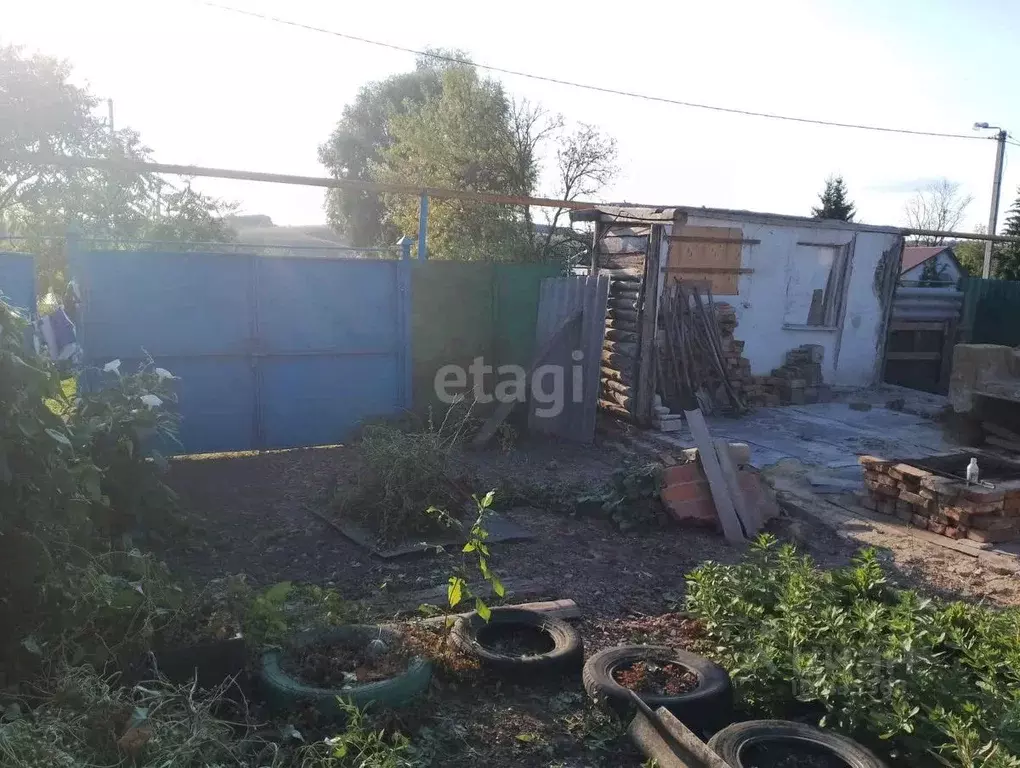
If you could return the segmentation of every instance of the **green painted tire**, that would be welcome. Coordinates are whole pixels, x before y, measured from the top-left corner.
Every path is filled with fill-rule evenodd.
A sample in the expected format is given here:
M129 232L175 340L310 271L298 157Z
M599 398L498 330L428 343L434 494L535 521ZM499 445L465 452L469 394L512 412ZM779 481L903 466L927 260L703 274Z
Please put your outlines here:
M333 718L342 717L343 711L338 699L360 707L396 708L408 705L414 698L427 690L432 676L432 664L421 657L412 658L405 672L393 678L345 688L325 688L308 685L285 673L281 667L282 649L266 650L261 657L259 667L259 678L265 700L271 709L280 713L302 709L310 704L324 716ZM329 630L304 633L290 642L299 649L319 642L340 640L366 644L377 638L391 642L400 636L392 630L368 625L351 625Z

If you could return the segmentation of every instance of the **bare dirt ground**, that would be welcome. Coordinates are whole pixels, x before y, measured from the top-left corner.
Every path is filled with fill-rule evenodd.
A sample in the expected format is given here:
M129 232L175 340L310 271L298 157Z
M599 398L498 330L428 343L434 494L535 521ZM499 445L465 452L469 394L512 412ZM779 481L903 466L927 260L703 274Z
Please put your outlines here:
M248 455L230 455L173 461L170 480L194 515L196 534L167 544L165 555L174 572L199 582L244 571L254 583L265 586L288 579L335 586L345 598L363 601L371 615L386 617L424 602L442 603L442 590L430 598L426 590L446 583L451 567L447 555L427 554L387 560L378 559L312 514L311 509L330 515L334 491L354 460L352 449L341 447ZM730 563L741 559L743 548L729 547L717 533L669 527L623 535L606 519L579 516L534 505L502 512L535 534L535 539L492 544L492 568L513 591L510 601L573 598L584 613L577 625L588 654L621 643L665 644L697 650L698 634L676 610L682 606L686 573L707 559ZM439 674L426 698L411 709L386 715L388 724L410 736L420 754L437 766L565 766L641 766L643 761L624 734L625 724L594 708L583 691L579 673L565 678L523 682L480 675L461 677ZM979 566L976 559L906 535L893 535L866 525L838 532L815 520L782 516L769 524L769 532L795 544L825 568L845 564L861 546L875 546L896 583L932 594L1004 604L1020 602L1019 577ZM567 488L572 493L601 484L627 457L609 441L590 449L553 443L528 444L504 454L495 449L462 458L481 491L511 485Z

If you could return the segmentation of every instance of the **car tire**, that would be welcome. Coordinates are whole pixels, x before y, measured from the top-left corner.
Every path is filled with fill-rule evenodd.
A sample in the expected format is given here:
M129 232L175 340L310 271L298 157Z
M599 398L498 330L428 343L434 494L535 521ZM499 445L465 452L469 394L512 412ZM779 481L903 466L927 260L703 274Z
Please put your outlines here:
M277 648L265 651L259 660L259 683L268 705L276 712L288 712L302 709L310 704L324 716L334 719L343 715L343 709L339 700L364 708L369 707L397 708L411 703L414 698L427 690L432 676L431 662L418 657L412 658L404 672L389 679L341 688L318 687L307 684L285 673L281 668L282 650ZM338 640L368 643L377 638L392 642L398 638L398 632L374 626L351 625L324 631L304 633L290 642L297 647Z
M513 608L493 608L488 623L475 612L458 620L451 633L451 640L461 652L478 660L481 665L493 670L517 674L533 672L542 673L572 672L580 668L583 662L583 649L582 640L576 630L564 621L539 612ZM548 651L534 655L522 656L502 654L486 646L501 633L522 627L535 630L547 636L551 645Z
M615 680L614 672L622 667L643 661L669 659L691 670L698 678L698 685L692 690L676 695L638 694L653 710L663 705L693 731L718 728L728 722L732 709L732 688L729 676L725 669L708 659L692 653L663 646L628 645L606 649L592 656L584 666L583 679L585 689L592 698L605 704L620 713L627 713L634 709L630 690Z
M732 724L717 733L707 743L731 768L744 768L753 764L742 760L741 751L750 746L767 742L808 743L815 750L823 750L836 757L852 768L886 768L885 764L866 747L844 736L801 723L779 720L754 720Z

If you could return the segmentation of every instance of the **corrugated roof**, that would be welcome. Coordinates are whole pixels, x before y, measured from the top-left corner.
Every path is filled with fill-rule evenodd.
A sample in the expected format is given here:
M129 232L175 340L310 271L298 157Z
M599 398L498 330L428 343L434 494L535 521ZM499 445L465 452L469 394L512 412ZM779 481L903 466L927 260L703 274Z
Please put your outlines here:
M935 256L949 249L949 246L913 246L904 248L901 263L901 274L921 264Z

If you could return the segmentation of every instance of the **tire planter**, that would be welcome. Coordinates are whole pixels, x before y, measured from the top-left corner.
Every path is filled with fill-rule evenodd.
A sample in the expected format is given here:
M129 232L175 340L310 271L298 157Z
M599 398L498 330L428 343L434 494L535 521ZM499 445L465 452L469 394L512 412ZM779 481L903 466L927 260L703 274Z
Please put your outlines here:
M754 720L732 724L717 733L707 743L731 768L749 768L753 766L767 765L769 761L762 759L762 750L780 748L788 757L802 751L805 758L812 757L818 764L840 765L849 768L885 768L885 764L868 749L847 737L804 724L779 720Z
M617 712L626 713L634 709L629 690L614 679L615 671L638 662L673 662L685 667L698 677L697 687L678 695L638 694L653 710L663 705L693 731L718 728L728 722L732 711L732 688L728 673L720 665L698 655L664 646L629 645L606 649L592 656L584 666L583 679L585 689L593 699L602 700Z
M282 649L271 649L262 654L259 666L259 679L263 694L269 707L277 712L296 711L310 704L326 717L337 718L343 714L338 698L362 708L372 705L387 708L396 708L409 704L417 696L427 690L432 676L432 664L419 656L410 661L405 672L389 679L341 688L317 687L303 682L288 675L281 669ZM352 625L325 631L304 633L291 641L292 647L303 648L320 643L336 642L361 643L367 644L378 637L385 642L395 642L399 637L398 632L373 626Z
M502 672L517 674L575 672L583 663L583 642L576 630L564 621L539 612L513 608L493 608L488 623L475 612L458 620L451 633L451 640L463 653L477 659L483 666ZM541 634L548 642L549 650L531 655L510 655L498 652L486 646L502 634L522 630Z

